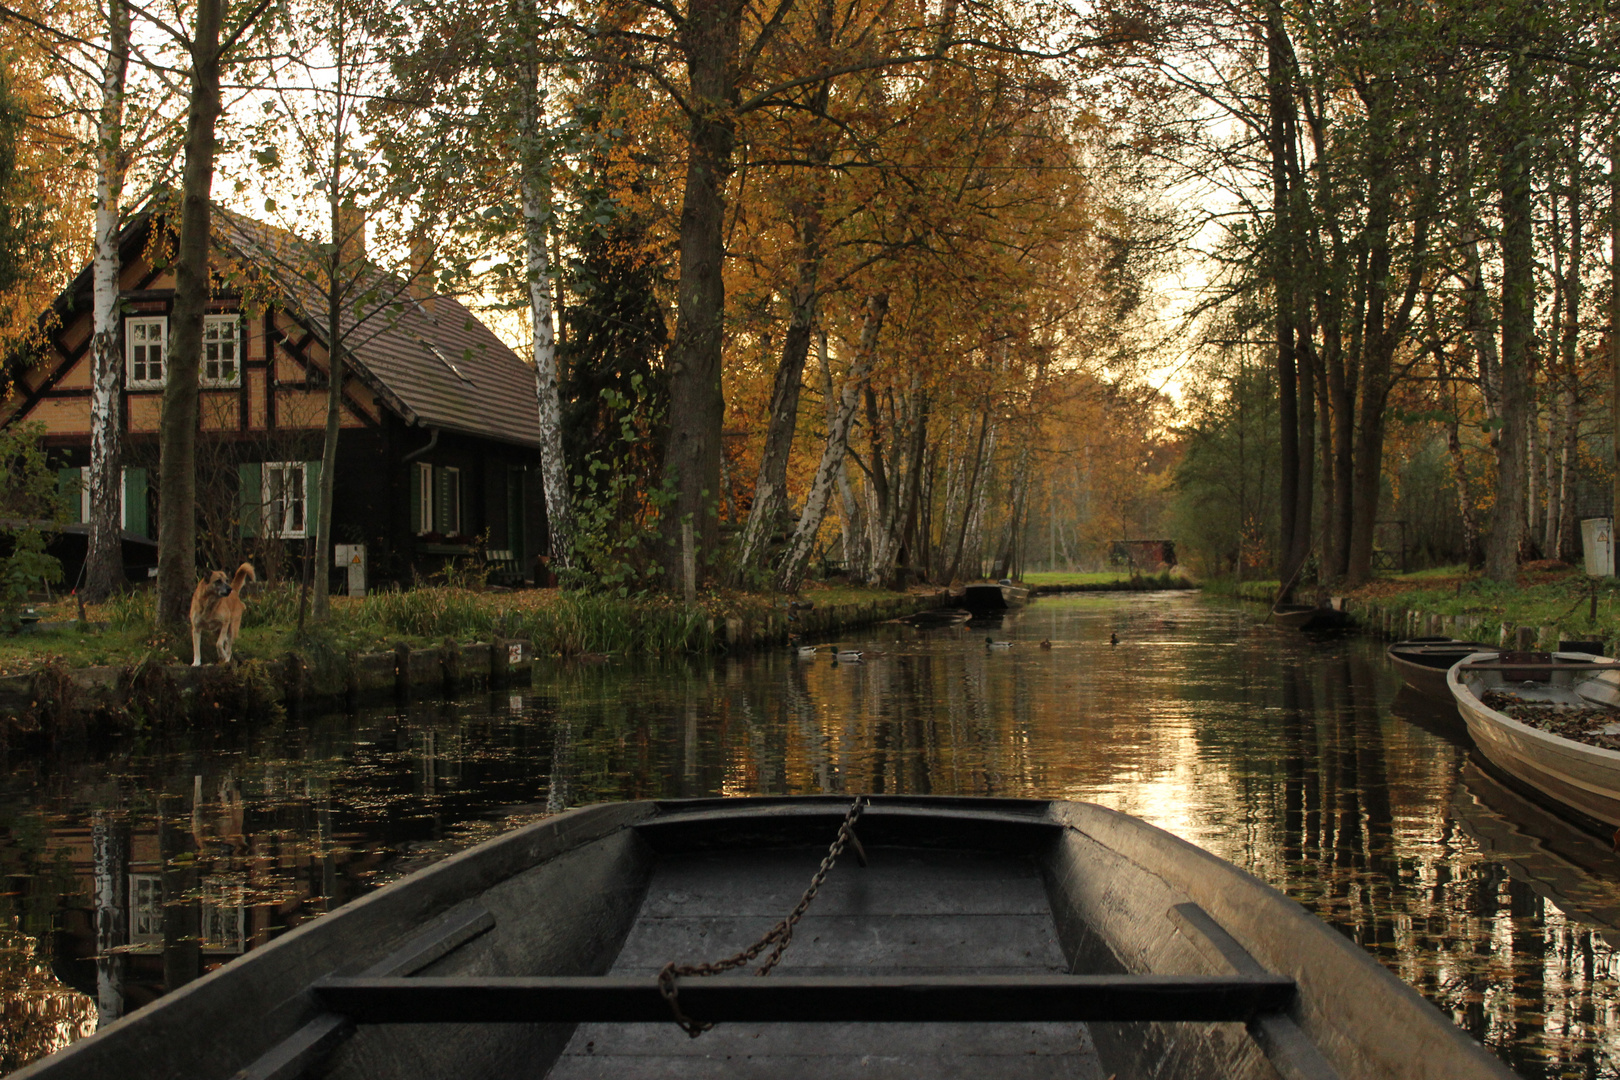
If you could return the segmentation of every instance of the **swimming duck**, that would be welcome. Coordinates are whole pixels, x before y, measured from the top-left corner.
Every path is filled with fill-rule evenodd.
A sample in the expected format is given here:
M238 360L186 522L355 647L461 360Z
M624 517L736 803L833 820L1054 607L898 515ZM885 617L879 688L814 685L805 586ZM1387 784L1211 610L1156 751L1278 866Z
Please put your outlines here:
M1052 644L1049 639L1044 639L1039 643L1039 647L1044 650L1052 650Z
M845 650L835 650L835 657L838 662L851 663L862 662L864 653L860 650L845 649Z
M803 659L813 659L819 654L819 646L803 645L799 645L797 649L798 656Z
M1110 645L1119 645L1119 640L1117 633L1111 632L1110 639Z
M998 641L988 636L985 640L988 648L993 649L1008 649L1012 648L1014 643L1011 641Z

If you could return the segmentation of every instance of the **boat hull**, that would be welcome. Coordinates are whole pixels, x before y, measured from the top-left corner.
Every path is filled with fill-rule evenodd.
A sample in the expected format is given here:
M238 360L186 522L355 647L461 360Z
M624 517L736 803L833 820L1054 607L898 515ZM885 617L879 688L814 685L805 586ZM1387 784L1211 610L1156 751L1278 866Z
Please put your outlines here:
M1315 630L1339 628L1348 624L1348 614L1335 608L1324 606L1296 605L1275 605L1271 612L1271 620L1279 626L1292 629Z
M1447 681L1447 673L1454 664L1470 655L1487 651L1491 648L1483 643L1467 642L1449 638L1421 638L1395 642L1386 649L1386 657L1407 685L1426 696L1446 702L1452 701L1452 694Z
M1510 777L1578 816L1588 824L1610 830L1620 827L1620 752L1559 737L1522 723L1486 706L1480 699L1481 682L1469 679L1456 666L1448 674L1448 685L1475 746L1490 764ZM1477 659L1489 659L1495 654L1476 654Z
M268 1068L300 1047L327 1077L843 1075L859 1065L863 1076L1104 1075L1255 1080L1276 1075L1261 1046L1240 1023L1117 1021L1126 1004L1105 998L1083 1008L1038 1001L1027 1022L970 1023L937 1010L922 1023L753 1023L742 1016L693 1041L670 1022L578 1022L584 1013L512 1010L512 994L541 1002L581 976L590 992L652 995L651 976L664 962L715 960L754 939L792 906L850 804L843 798L819 798L617 803L570 811L478 846L305 925L17 1075L18 1080L120 1077L283 1075ZM843 857L802 923L774 986L743 975L712 980L709 998L693 987L689 1003L736 999L737 976L774 998L815 991L830 1017L841 1007L812 976L829 974L881 989L898 979L922 1003L983 979L1034 999L1049 981L1055 996L1090 993L1071 976L1229 980L1292 980L1298 994L1290 1008L1253 1017L1257 1038L1304 1041L1345 1080L1506 1080L1513 1075L1353 943L1250 875L1141 821L1091 804L1030 800L876 797L857 824L873 877ZM457 1006L427 1016L479 1016L480 1023L409 1023L354 1006L355 1032L333 1002L443 993ZM482 1012L468 1005L469 987L493 1004ZM753 1061L745 1075L736 1070L734 1048ZM1084 1027L1049 1019L1058 1013L1091 1021ZM331 978L360 971L373 981Z

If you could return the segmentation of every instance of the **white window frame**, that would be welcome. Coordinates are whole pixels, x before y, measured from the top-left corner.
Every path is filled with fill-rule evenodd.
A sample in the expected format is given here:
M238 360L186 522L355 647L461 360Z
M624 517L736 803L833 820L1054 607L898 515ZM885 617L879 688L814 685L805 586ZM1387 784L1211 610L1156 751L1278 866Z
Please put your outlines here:
M130 913L129 926L129 945L161 944L163 939L163 912L161 876L155 873L130 873L128 899Z
M269 538L298 539L308 536L308 521L310 500L308 488L309 476L308 463L300 461L284 462L264 462L261 467L261 492L264 511L264 535ZM294 469L298 470L303 490L299 504L302 509L296 529L292 524L290 504L285 504L278 510L272 491L273 476Z
M447 537L461 536L461 471L458 467L446 466L442 468L445 475L447 494L447 531L443 534Z
M211 877L204 878L200 910L201 951L212 953L240 954L245 951L245 891L240 881Z
M207 315L204 322L203 353L199 376L201 386L208 388L238 388L241 384L242 359L241 320L237 314ZM225 346L229 346L231 375L210 374L210 364L218 371L226 362L223 357Z
M78 520L82 523L90 523L90 497L88 489L90 467L79 467L79 511Z
M418 493L418 517L414 524L416 535L423 535L434 531L436 519L434 513L435 495L433 465L417 461L415 480Z
M125 376L127 389L161 389L164 385L168 368L168 319L164 316L127 317L124 322L126 363ZM158 329L158 345L161 350L161 358L157 364L159 370L156 378L150 377L150 361L145 359L140 360L146 377L136 378L136 349L150 346L151 338L144 333L154 327Z

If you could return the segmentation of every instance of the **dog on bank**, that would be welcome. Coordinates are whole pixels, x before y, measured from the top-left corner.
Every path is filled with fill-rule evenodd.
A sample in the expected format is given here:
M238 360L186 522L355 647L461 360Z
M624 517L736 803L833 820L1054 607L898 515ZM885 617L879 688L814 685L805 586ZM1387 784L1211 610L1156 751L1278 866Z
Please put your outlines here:
M203 633L218 630L217 645L221 664L229 663L245 609L240 593L245 581L256 581L256 575L251 562L244 562L238 567L233 578L227 580L225 573L217 570L198 585L193 595L190 610L194 657L193 666L201 666L201 641Z

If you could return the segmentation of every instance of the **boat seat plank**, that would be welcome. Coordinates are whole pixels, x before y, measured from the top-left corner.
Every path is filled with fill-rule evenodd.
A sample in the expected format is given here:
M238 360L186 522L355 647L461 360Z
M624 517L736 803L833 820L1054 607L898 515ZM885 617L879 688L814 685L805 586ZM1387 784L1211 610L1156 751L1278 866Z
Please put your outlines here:
M1340 1080L1340 1075L1291 1016L1281 1010L1255 1016L1248 1023L1250 1034L1283 1080ZM1266 969L1210 915L1197 903L1185 902L1173 905L1168 914L1179 930L1208 954L1223 961L1240 975L1255 977L1266 974Z
M496 926L494 915L481 903L474 903L453 911L419 931L382 959L364 968L363 975L386 978L410 976ZM353 1023L341 1013L325 1012L315 1017L236 1074L233 1080L298 1080L353 1032Z
M774 975L767 980L748 977L685 979L680 984L680 1004L689 1015L713 1022L883 1022L1110 1021L1233 1022L1285 1009L1295 997L1294 980L1277 975L1238 976L1082 975L796 977ZM653 978L614 976L569 977L494 977L330 978L315 984L314 992L327 1008L362 1024L417 1023L658 1022L671 1014Z

